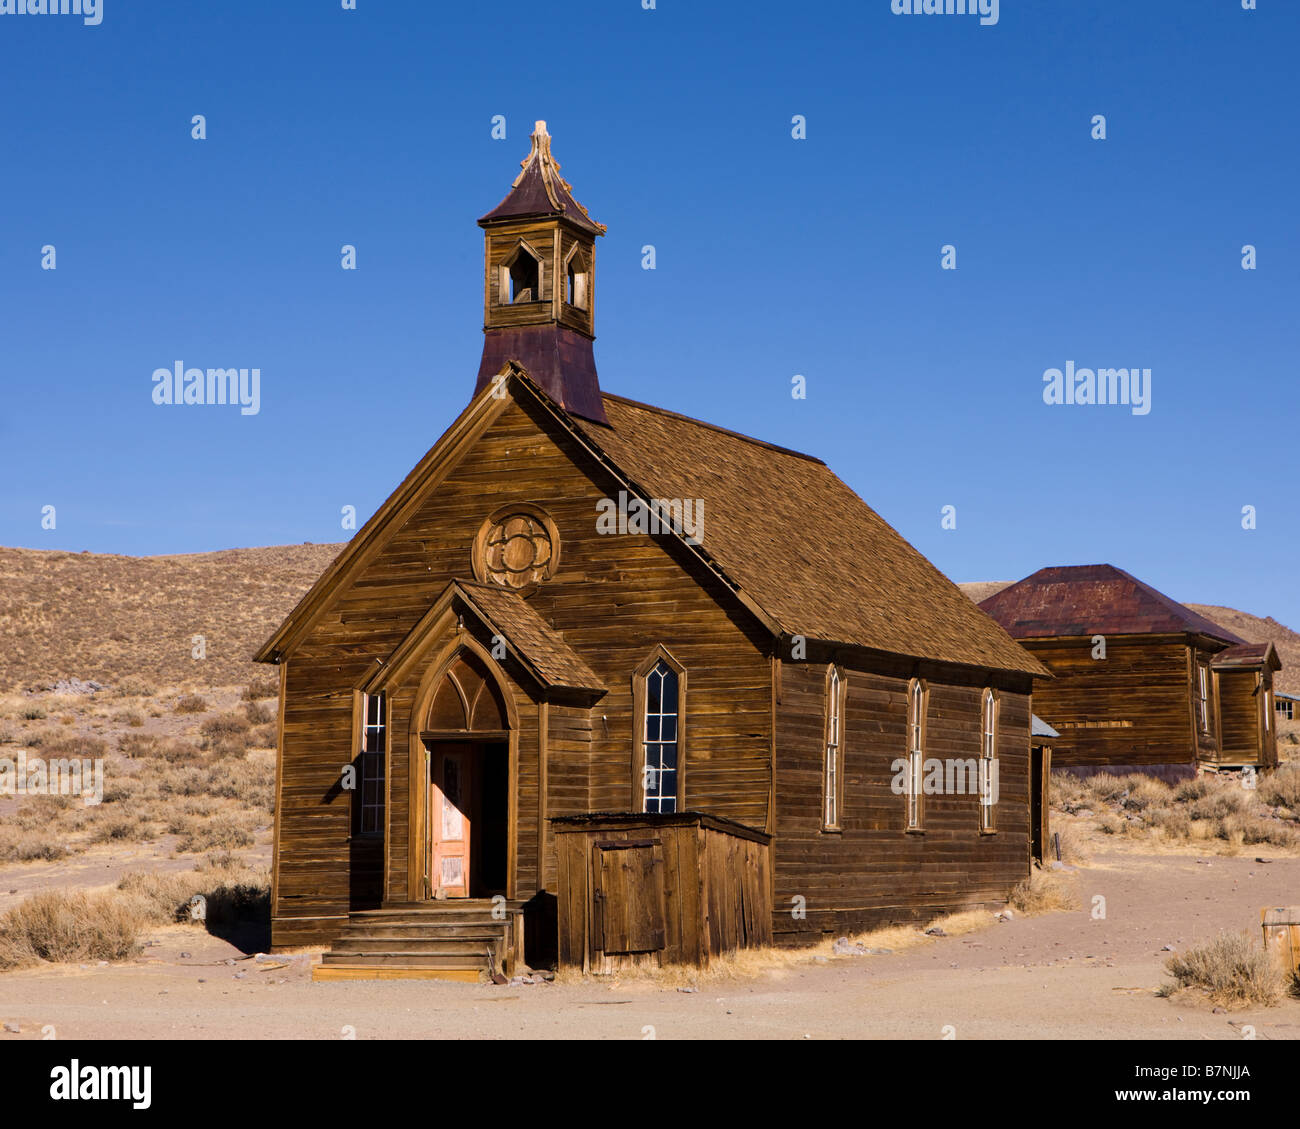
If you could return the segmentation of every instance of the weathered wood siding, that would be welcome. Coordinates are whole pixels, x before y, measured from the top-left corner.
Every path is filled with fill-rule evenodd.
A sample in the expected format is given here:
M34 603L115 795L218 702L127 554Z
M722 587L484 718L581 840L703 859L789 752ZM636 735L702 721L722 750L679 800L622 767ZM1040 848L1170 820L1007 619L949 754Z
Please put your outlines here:
M820 661L782 663L777 717L774 929L779 941L809 944L827 933L866 928L1004 898L1013 885L1028 874L1030 849L1029 796L1030 701L1027 693L1001 688L998 738L999 784L996 833L981 834L977 794L925 796L923 833L906 831L906 797L892 791L896 759L905 758L908 674L865 669L840 656L847 682L843 745L844 786L840 832L822 831L826 666ZM930 673L925 757L970 759L980 754L982 685L945 683L940 674Z
M559 964L601 974L639 965L707 965L712 957L772 942L768 836L697 812L607 819L591 818L557 825Z
M1219 761L1226 763L1256 763L1259 752L1259 706L1254 693L1258 675L1253 671L1222 671L1216 673L1224 736Z
M1210 733L1198 740L1195 657L1185 642L1179 639L1111 636L1106 641L1106 658L1093 659L1091 639L1026 640L1023 644L1051 670L1055 677L1035 684L1034 711L1061 734L1052 741L1054 768L1084 767L1120 769L1129 766L1194 766L1199 756L1210 759L1217 748L1218 725L1211 686Z
M770 671L765 636L726 588L665 536L598 534L596 502L618 488L567 435L553 440L527 409L511 403L380 552L372 557L294 652L289 664L283 747L274 938L279 945L316 938L319 927L295 919L326 916L340 926L347 909L414 896L407 883L410 818L406 741L414 688L404 687L391 698L389 722L389 890L381 889L382 849L376 842L350 843L349 796L338 787L340 770L351 754L352 688L400 643L450 579L471 577L471 544L489 514L513 500L546 508L558 527L562 553L559 572L530 598L534 607L585 659L611 690L593 709L551 708L545 807L552 813L629 809L633 790L632 673L657 645L664 644L688 671L684 765L685 803L760 829L765 826L770 788ZM539 887L538 706L517 684L513 690L520 723L518 754L518 824L515 831L516 896L526 898ZM541 867L553 875L553 859Z

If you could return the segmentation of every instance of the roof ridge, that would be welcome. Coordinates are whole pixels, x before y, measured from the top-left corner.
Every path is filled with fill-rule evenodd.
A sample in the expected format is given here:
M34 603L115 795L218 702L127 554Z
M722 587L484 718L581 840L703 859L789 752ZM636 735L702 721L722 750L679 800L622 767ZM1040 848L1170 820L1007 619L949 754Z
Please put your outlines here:
M1184 632L1206 635L1231 645L1247 642L1227 628L1205 616L1120 567L1107 562L1084 565L1055 565L1045 566L994 594L980 603L981 608L1014 598L1015 590L1031 584L1035 587L1053 583L1060 584L1078 584L1105 583L1105 577L1096 574L1103 571L1116 580L1121 579L1131 584L1138 596L1153 603L1165 613L1173 616Z

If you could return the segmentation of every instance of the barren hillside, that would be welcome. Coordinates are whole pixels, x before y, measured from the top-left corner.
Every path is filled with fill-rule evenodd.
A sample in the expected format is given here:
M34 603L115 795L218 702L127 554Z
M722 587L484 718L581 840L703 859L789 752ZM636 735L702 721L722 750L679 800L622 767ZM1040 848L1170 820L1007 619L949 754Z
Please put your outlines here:
M338 553L340 545L301 544L176 556L138 558L112 555L0 548L0 689L34 688L66 677L112 684L128 676L159 684L235 685L247 682L259 669L249 658ZM193 635L204 635L206 656L201 661L192 657Z
M231 686L247 683L259 670L249 658L343 547L338 544L306 544L143 558L0 547L0 690L36 688L69 677L112 684L128 676L167 685ZM1223 607L1188 605L1249 641L1274 641L1284 666L1277 683L1280 690L1300 694L1300 635L1274 620ZM978 582L960 585L976 603L1006 586L1006 582ZM206 657L199 661L191 656L193 635L204 635Z

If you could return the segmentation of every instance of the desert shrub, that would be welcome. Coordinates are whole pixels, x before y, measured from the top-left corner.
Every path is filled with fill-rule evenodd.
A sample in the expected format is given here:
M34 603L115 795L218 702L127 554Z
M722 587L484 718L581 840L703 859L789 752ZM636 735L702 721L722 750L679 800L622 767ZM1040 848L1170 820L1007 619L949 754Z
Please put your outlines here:
M279 683L277 678L270 676L260 676L252 679L242 693L242 699L250 703L264 699L278 697L279 691Z
M1300 764L1291 763L1282 766L1262 777L1257 786L1257 795L1266 804L1290 809L1294 812L1300 812Z
M1052 773L1050 784L1050 802L1054 806L1072 814L1091 805L1093 801L1093 797L1085 782L1073 773L1068 771L1058 770Z
M1008 896L1008 903L1022 913L1028 915L1079 908L1080 902L1073 883L1059 873L1034 869L1028 877L1017 884Z
M5 725L0 728L0 745L9 744L14 744L18 742L18 737L13 728Z
M225 713L206 720L200 727L202 747L217 756L242 756L249 746L250 740L250 726L248 720L238 713Z
M132 728L140 728L144 726L145 722L145 718L139 711L133 710L119 712L112 717L112 721L116 724L124 724Z
M1128 792L1121 801L1124 808L1131 811L1143 812L1148 809L1166 807L1172 802L1173 796L1172 790L1160 780L1149 777L1130 778Z
M1197 776L1178 784L1174 791L1174 800L1183 803L1191 802L1207 796L1213 789L1213 784L1208 776Z
M248 806L271 811L273 802L274 776L274 763L264 758L253 758L242 761L224 761L216 763L209 769L201 783L201 790L213 796L231 799L240 799Z
M42 961L123 960L141 951L137 936L139 920L132 907L110 896L92 896L80 891L50 890L32 895L0 917L0 968L16 967Z
M209 923L223 925L242 920L270 917L270 882L264 879L260 881L224 881L211 888L207 894L206 919Z
M1245 934L1222 933L1212 941L1169 958L1165 965L1179 988L1194 988L1206 992L1212 1001L1223 1006L1259 1004L1270 1006L1278 1002L1284 989L1283 973L1267 952L1254 946Z
M1171 839L1181 840L1190 838L1192 834L1192 821L1189 814L1183 809L1175 807L1163 807L1150 810L1146 814L1151 826L1158 829Z
M1108 772L1099 772L1089 776L1082 782L1091 799L1096 802L1110 802L1116 800L1125 789L1124 783L1120 777Z
M263 872L250 870L235 863L229 866L208 864L203 873L131 873L124 876L114 890L100 894L55 890L32 895L0 917L0 970L49 961L125 960L141 951L140 934L147 927L189 919L188 905L196 893L205 897L207 922L232 922L245 917L269 917L269 877Z
M1284 824L1248 813L1234 813L1218 821L1215 831L1216 837L1231 842L1238 841L1247 844L1266 844L1282 847L1294 845L1298 839L1296 833Z
M142 920L154 924L165 924L187 917L186 908L192 896L200 890L195 875L157 872L134 872L124 875L116 888L128 901L134 904Z
M191 741L180 739L169 739L161 742L157 749L157 753L168 765L181 765L201 762L203 758L201 748Z
M47 833L34 833L31 825L24 826L23 816L28 815L36 809L30 808L23 811L9 823L0 825L0 862L55 861L68 855L67 847L56 837ZM49 820L47 815L42 815L38 826L43 829L48 828Z
M23 708L20 712L20 717L24 720L32 721L37 720L44 720L47 715L45 710L38 706L29 706Z
M156 735L138 734L123 734L118 737L118 750L124 755L132 759L143 759L162 760L169 764L180 764L202 761L201 749L192 742L182 739L160 737Z
M254 845L254 836L234 817L227 814L220 814L204 819L192 816L173 825L179 837L176 846L178 853L195 853L218 850L232 850Z
M95 737L72 737L55 735L43 741L41 745L41 756L47 760L62 758L81 758L96 759L105 757L109 751L108 743L103 739Z
M98 821L92 835L93 841L98 842L143 841L152 838L150 821L138 813L112 815Z
M254 726L264 725L275 720L275 711L265 704L257 701L251 701L246 704L244 712L245 717L250 724Z
M258 726L249 731L249 745L253 748L272 749L276 748L277 738L276 726L272 724Z
M178 714L193 714L205 712L209 709L207 700L198 694L186 694L178 698L173 708L174 712Z
M1190 818L1194 820L1222 820L1231 815L1241 812L1250 805L1251 795L1237 783L1215 782L1210 791L1200 798L1192 802L1189 809Z
M156 692L156 688L142 679L133 676L129 676L120 680L113 688L113 695L118 698L135 697L152 697Z

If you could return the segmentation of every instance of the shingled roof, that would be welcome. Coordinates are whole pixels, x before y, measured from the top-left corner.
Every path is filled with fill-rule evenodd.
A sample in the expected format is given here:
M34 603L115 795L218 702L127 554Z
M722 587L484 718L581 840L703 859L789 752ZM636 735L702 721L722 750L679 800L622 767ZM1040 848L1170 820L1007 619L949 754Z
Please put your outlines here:
M551 686L603 691L605 687L583 659L568 646L561 635L549 626L518 593L490 584L461 581L457 584L465 599L474 607L489 626L500 633L534 669L540 678Z
M737 592L739 598L771 631L925 660L1051 678L1050 672L871 509L820 460L681 415L608 394L601 396L611 427L593 423L568 412L520 368L510 366L505 384L517 396L529 396L642 499L704 499L703 544L691 548ZM258 661L279 661L290 653L372 552L396 531L413 502L449 459L462 458L468 437L508 403L487 386L345 548L255 656ZM529 626L510 609L490 608L479 590L462 581L454 587L489 615L513 620L514 640L535 660L547 650L560 651L551 639L529 646ZM562 677L581 686L589 683L585 673L572 664Z
M611 428L574 421L632 481L655 498L704 500L703 547L714 563L788 633L923 659L1044 676L1049 673L818 459L661 409L607 394L602 397Z
M604 235L607 227L592 220L585 209L572 195L572 187L559 173L560 165L551 152L551 138L547 131L545 121L537 121L531 139L532 145L529 155L521 162L522 170L513 183L511 190L498 206L478 220L482 227L512 219L563 216L579 227L598 235Z
M1072 637L1099 634L1197 634L1240 645L1244 640L1113 565L1100 565L1047 567L989 597L978 605L1016 638Z

